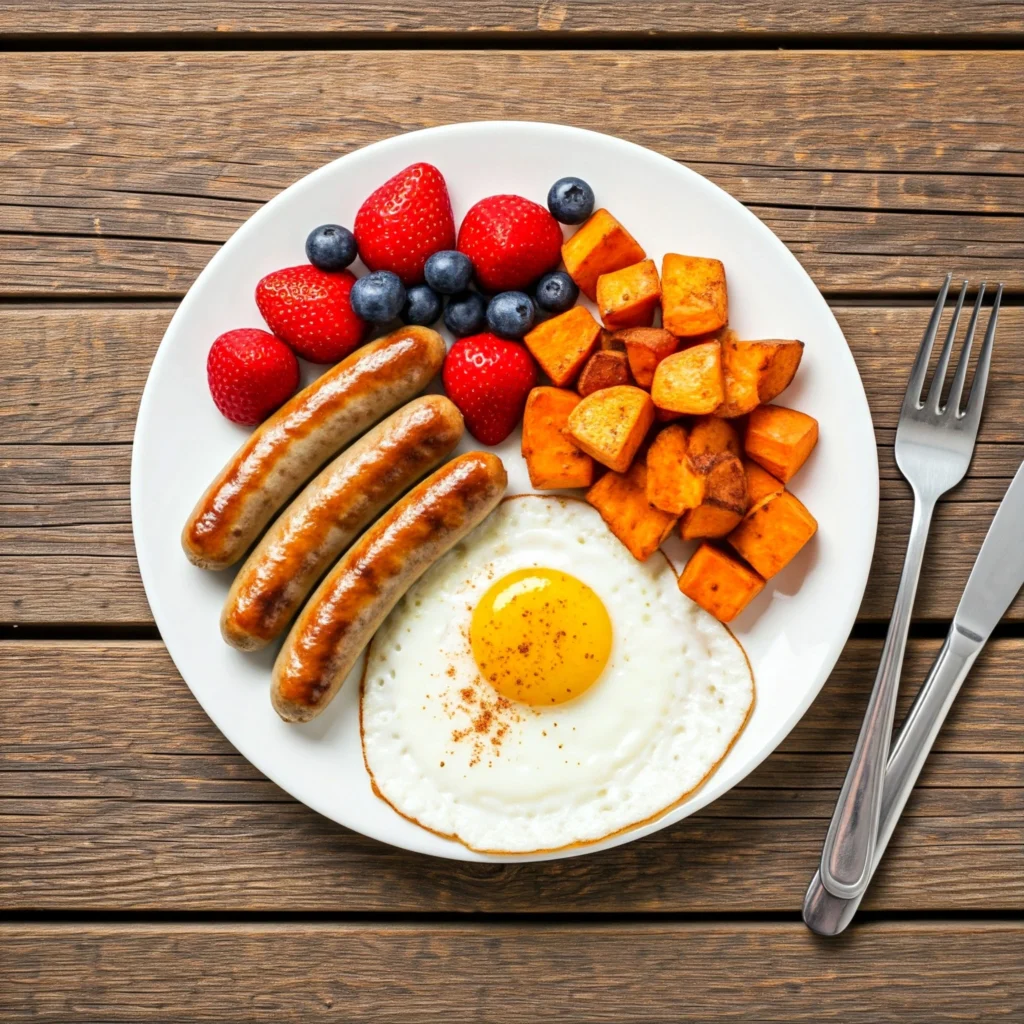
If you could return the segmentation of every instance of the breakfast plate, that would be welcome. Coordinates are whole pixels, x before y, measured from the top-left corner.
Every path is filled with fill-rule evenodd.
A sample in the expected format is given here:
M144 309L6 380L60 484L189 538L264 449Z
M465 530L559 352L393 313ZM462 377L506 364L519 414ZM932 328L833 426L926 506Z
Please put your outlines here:
M775 235L735 199L693 171L639 146L585 130L529 122L482 122L429 129L385 140L326 165L289 187L250 218L210 261L179 307L157 352L142 399L134 441L131 486L133 527L140 570L154 618L173 661L196 698L227 739L264 774L300 801L344 826L404 849L462 860L536 860L595 852L648 834L694 813L733 787L777 747L820 691L843 647L860 605L873 550L878 506L878 471L873 429L861 380L840 328L809 276ZM420 160L437 166L446 178L457 223L476 200L498 193L514 193L542 201L551 182L567 174L581 175L657 261L666 252L687 251L718 258L729 270L729 322L742 338L798 338L806 343L800 372L786 393L786 403L812 415L820 425L820 442L800 472L798 494L818 519L818 534L732 624L756 678L756 701L743 730L718 766L687 798L659 817L589 845L523 855L481 853L420 827L392 810L372 789L360 741L358 667L323 715L301 725L281 721L267 696L275 648L245 654L223 642L218 622L233 574L204 572L184 558L179 537L197 497L248 434L219 415L206 388L206 356L214 337L234 328L263 326L253 293L257 281L277 268L303 263L306 232L327 220L351 225L361 201L388 177ZM532 492L517 433L493 449L507 467L509 495ZM665 552L680 567L687 550L674 538ZM613 630L629 618L606 601ZM636 685L663 663L641 662ZM323 368L303 364L303 381L312 381ZM457 451L481 447L467 436Z

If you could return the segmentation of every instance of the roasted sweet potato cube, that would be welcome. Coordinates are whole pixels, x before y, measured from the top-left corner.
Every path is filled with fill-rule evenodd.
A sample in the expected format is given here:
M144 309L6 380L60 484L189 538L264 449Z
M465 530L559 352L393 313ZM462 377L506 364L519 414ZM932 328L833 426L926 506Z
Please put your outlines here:
M704 499L699 506L685 513L680 524L681 537L685 540L710 537L715 538L725 536L739 524L748 506L745 474L741 461L729 451L717 456L706 470Z
M728 323L728 303L724 264L715 259L666 253L662 265L662 321L665 328L679 337L693 337L717 330Z
M686 428L679 424L671 424L657 434L647 453L647 495L650 502L664 511L679 515L700 505L704 498L706 481L703 473L695 469L688 455L687 434Z
M612 532L638 560L645 561L661 544L671 532L676 522L676 517L652 505L647 498L647 468L642 460L637 460L625 474L614 472L605 473L587 492L586 499L600 514Z
M765 579L728 553L708 543L703 543L694 552L679 579L679 590L721 622L728 623L736 617L764 587Z
M562 245L562 257L567 271L585 295L593 301L596 297L597 280L601 275L610 273L644 260L646 255L643 249L622 225L605 209L599 209Z
M662 360L677 351L680 343L675 336L661 328L645 327L634 327L617 332L617 337L624 342L633 378L639 386L649 389L653 382L655 369Z
M527 399L522 426L522 454L526 462L532 486L538 489L589 487L594 480L594 464L592 458L578 449L564 433L570 414L581 399L574 392L553 387L542 386L533 388Z
M725 400L718 414L725 417L735 417L751 412L757 405L771 401L792 381L800 362L804 346L801 341L739 341L731 333L722 339L723 372L725 381Z
M695 345L666 357L657 364L651 388L651 395L657 407L684 414L701 415L714 412L722 402L724 395L721 361L721 345L717 340Z
M569 415L567 431L571 439L581 450L609 468L619 473L626 472L653 422L654 407L649 394L628 384L599 390L582 399Z
M707 504L701 505L685 513L680 520L680 535L683 540L690 540L708 538L721 538L726 536L737 527L742 520L742 515L734 511Z
M699 417L694 423L689 436L688 447L689 456L697 468L708 468L722 453L729 452L738 457L743 453L739 434L731 423L715 415Z
M818 424L814 418L804 413L780 406L759 406L750 413L745 440L745 449L748 456L784 483L788 482L804 463L813 449L818 439Z
M644 260L639 263L599 276L596 287L596 300L600 316L605 327L614 330L638 326L650 326L661 295L660 283L656 265L652 260Z
M631 380L626 354L622 351L599 349L588 360L580 374L577 384L578 393L584 397L596 391L610 387L629 384Z
M743 462L747 480L748 499L751 506L757 503L766 496L781 493L785 488L783 483L752 460L746 458Z
M764 497L749 510L738 526L728 536L728 543L766 580L775 575L789 563L817 531L817 522L802 503L788 491Z
M525 336L524 342L544 371L557 386L564 386L572 382L584 364L597 347L600 326L584 306L576 306L566 312L539 324Z

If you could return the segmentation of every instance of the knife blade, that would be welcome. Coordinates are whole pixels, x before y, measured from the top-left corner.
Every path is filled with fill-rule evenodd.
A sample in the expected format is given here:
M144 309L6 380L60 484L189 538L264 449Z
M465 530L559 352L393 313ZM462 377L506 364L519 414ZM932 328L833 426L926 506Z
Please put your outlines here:
M876 871L906 803L951 706L976 659L990 635L1024 583L1024 463L1018 469L994 517L971 572L950 631L894 743L884 779L879 830L870 875ZM820 872L816 872L805 895L802 918L810 929L821 935L836 935L844 931L856 913L864 895L849 899L833 896L822 884Z
M983 643L1001 619L1024 583L1024 463L1015 475L997 510L973 567L954 618L954 626L967 637Z

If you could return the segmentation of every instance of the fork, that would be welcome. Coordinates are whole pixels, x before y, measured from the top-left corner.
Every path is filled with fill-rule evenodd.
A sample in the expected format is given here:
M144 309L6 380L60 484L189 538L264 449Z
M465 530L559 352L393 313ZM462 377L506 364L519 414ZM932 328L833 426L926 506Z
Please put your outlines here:
M888 757L896 700L912 610L934 509L939 498L963 479L968 469L975 445L991 362L991 336L985 338L966 408L960 407L976 327L985 291L985 283L981 283L945 405L941 398L968 283L964 279L927 396L922 398L932 350L944 309L952 274L948 274L940 291L915 360L900 414L895 442L895 461L914 493L914 509L905 562L878 671L852 761L840 793L823 848L820 868L822 884L832 895L850 900L863 894L869 882L878 833L885 767Z

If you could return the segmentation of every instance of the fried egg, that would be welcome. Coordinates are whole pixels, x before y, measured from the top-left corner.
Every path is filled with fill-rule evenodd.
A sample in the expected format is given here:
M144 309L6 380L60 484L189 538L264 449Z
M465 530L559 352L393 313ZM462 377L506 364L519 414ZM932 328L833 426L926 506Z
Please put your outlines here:
M581 501L553 496L523 495L506 499L478 529L427 572L391 612L368 651L361 692L361 729L364 758L376 792L403 816L481 852L528 853L593 842L660 816L702 784L722 759L747 720L755 695L747 658L728 630L678 591L676 573L660 552L641 564L612 536L596 511Z

